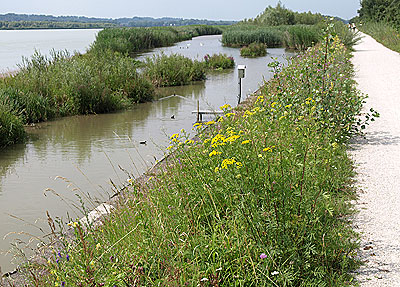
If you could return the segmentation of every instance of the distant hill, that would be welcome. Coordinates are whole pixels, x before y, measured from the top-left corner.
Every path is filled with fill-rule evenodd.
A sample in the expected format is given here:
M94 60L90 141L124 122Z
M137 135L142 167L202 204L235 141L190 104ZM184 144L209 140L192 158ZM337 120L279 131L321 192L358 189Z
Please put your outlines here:
M236 23L235 21L219 21L200 19L189 19L165 17L161 18L143 17L121 18L116 19L108 18L99 18L79 16L63 16L41 15L33 15L9 13L7 14L0 14L0 29L38 29L89 28L122 27L143 27L166 26L174 26L197 25L201 24L208 25L230 25Z

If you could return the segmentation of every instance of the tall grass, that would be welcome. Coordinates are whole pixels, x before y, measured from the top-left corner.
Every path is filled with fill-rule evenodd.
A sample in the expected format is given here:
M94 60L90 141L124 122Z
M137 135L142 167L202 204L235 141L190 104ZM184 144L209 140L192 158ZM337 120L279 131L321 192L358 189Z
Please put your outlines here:
M283 27L274 27L251 25L243 25L237 25L231 28L224 31L222 37L222 44L226 46L239 47L245 46L249 45L254 42L267 44L267 47L282 47L282 32L286 29Z
M14 114L10 110L9 106L5 102L0 101L0 148L22 141L25 137L25 133L23 125L20 119Z
M344 286L353 280L348 272L356 266L355 253L356 244L355 235L347 221L350 211L346 202L352 194L349 184L353 172L343 143L358 129L356 117L360 112L363 98L355 88L349 54L336 36L332 41L324 41L328 46L319 45L293 59L288 67L280 71L278 63L270 64L276 71L274 78L263 87L259 95L234 112L228 111L229 106L222 106L226 114L217 121L205 122L205 130L198 124L199 140L195 142L187 138L184 131L171 136L170 150L174 151L156 174L132 185L120 199L118 208L102 222L102 226L84 231L80 222L70 224L75 233L73 242L65 241L62 250L54 250L45 263L31 266L31 271L39 272L43 276L31 278L37 286Z
M400 29L396 29L391 25L387 23L383 22L367 22L357 26L363 32L371 36L379 42L385 46L392 50L400 53Z
M194 81L206 80L206 67L200 62L196 60L192 60L181 55L175 54L168 56L164 54L146 58L145 64L144 73L151 81L154 85L159 87L184 85Z
M295 26L288 27L287 31L284 32L282 39L285 47L291 49L299 50L303 50L314 45L320 41L321 37L321 29L316 26L297 25Z
M159 47L169 46L177 42L187 40L197 36L206 35L221 34L222 30L218 27L214 26L206 26L199 25L195 26L173 27L132 28L115 28L105 29L99 32L94 43L92 45L90 50L105 51L110 50L122 53L127 53L131 55L146 50Z

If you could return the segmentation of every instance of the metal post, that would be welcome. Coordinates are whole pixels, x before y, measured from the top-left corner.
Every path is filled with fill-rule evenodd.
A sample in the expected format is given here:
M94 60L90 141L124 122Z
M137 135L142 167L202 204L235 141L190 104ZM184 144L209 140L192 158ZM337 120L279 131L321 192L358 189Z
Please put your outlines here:
M197 122L200 122L200 118L199 105L199 99L197 102Z

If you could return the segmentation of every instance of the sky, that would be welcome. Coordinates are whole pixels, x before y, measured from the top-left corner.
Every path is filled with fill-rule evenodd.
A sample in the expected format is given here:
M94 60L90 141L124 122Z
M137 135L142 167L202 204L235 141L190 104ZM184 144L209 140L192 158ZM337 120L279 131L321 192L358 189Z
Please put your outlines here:
M241 20L245 18L253 18L263 11L268 5L275 6L279 0L198 0L194 1L180 0L95 0L1 0L0 10L0 14L12 13L25 14L68 15L108 18L117 18L139 16L146 16L158 18L166 16L167 17L190 18L215 20ZM285 7L297 12L318 12L325 15L342 17L344 19L349 19L357 15L357 11L359 8L359 0L281 0Z

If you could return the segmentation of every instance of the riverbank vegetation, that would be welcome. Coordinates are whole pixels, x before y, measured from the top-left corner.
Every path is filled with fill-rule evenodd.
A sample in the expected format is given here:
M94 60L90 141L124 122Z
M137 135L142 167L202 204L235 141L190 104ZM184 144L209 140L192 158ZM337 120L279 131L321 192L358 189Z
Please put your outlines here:
M191 39L194 37L205 35L213 35L222 34L222 28L215 26L199 26L166 27L144 28L117 28L107 29L100 31L90 49L92 51L105 51L109 50L134 56L136 53L159 47L170 46L177 42Z
M265 11L253 19L248 19L224 29L222 39L223 45L231 47L240 47L247 46L254 42L266 44L268 48L279 47L283 47L295 50L303 50L314 45L322 40L324 36L323 30L326 25L327 19L319 14L293 12L279 3L276 7L267 7ZM335 31L341 38L346 47L351 48L357 40L353 32L349 30L343 22L336 19L331 23Z
M389 1L363 0L361 3L361 8L359 11L360 16L352 20L357 23L358 29L367 34L368 34L385 46L400 53L400 12L400 2L396 1Z
M163 55L149 59L143 64L134 59L138 52L157 47L171 45L178 41L190 39L196 36L222 33L218 27L197 26L189 26L174 28L145 28L107 29L100 32L95 42L86 54L78 54L72 55L64 51L52 51L48 57L37 52L30 58L25 58L20 65L17 72L5 75L0 78L0 102L3 108L9 112L2 117L2 122L8 120L0 128L9 130L0 135L0 148L24 139L18 126L40 122L59 117L74 115L103 113L110 112L129 107L133 104L152 100L155 91L155 87L187 84L193 81L205 80L208 69L221 69L232 68L234 64L233 58L223 55L211 55L208 60L196 61L177 55L168 56ZM123 37L133 37L134 41L122 40Z
M262 43L258 43L254 42L247 46L242 47L240 50L240 55L243 57L258 57L265 56L267 53L267 47L266 45Z
M34 286L342 286L350 284L352 277L348 272L358 264L355 258L356 237L347 220L350 211L347 201L353 194L350 185L353 173L351 163L346 154L345 144L361 125L357 119L361 110L363 98L355 86L349 52L337 37L328 36L323 42L292 59L287 67L281 70L279 63L270 64L275 72L273 79L266 83L255 97L233 111L226 105L220 108L226 112L219 120L195 125L199 135L196 141L189 139L184 131L171 136L170 155L156 173L149 175L139 182L130 179L132 186L120 195L117 209L104 219L100 227L85 230L79 221L69 223L75 234L72 242L65 240L63 248L56 250L40 264L29 266L30 274L42 274L31 278ZM55 238L64 238L62 231Z

